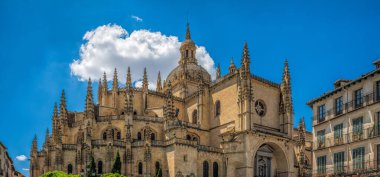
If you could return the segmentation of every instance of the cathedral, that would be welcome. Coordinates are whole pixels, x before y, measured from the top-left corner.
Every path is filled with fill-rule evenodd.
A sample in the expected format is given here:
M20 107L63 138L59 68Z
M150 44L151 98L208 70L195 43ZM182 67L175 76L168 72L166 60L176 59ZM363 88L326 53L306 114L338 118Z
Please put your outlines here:
M36 136L32 143L30 159L30 177L37 177L48 171L60 170L70 174L85 174L90 163L94 158L96 169L96 175L111 172L112 166L118 154L121 160L121 173L126 176L149 177L159 176L170 177L286 177L307 176L311 175L311 134L306 132L303 118L297 128L294 128L291 83L291 79L287 60L285 61L281 83L276 83L255 75L250 68L251 61L247 44L244 44L240 69L231 61L228 74L222 76L219 64L214 81L211 76L198 62L196 56L196 46L190 35L189 25L187 25L185 40L181 43L178 66L172 70L166 79L162 80L159 72L155 91L148 89L147 69L144 69L143 84L138 88L133 86L129 67L126 78L126 86L122 88L118 86L119 82L116 69L113 78L112 87L108 87L106 74L99 80L98 101L94 103L91 78L89 79L83 112L70 112L67 108L64 90L62 93L59 106L54 105L51 134L48 129L42 149L38 149Z

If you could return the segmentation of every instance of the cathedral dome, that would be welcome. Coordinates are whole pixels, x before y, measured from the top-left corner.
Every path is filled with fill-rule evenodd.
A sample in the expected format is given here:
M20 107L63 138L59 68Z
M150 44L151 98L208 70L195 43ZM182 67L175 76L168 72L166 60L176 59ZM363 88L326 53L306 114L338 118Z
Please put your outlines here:
M195 63L188 63L184 65L180 65L173 69L169 74L166 80L167 81L171 81L171 83L175 83L180 80L184 79L197 82L200 79L205 82L207 83L211 82L211 75L201 66Z

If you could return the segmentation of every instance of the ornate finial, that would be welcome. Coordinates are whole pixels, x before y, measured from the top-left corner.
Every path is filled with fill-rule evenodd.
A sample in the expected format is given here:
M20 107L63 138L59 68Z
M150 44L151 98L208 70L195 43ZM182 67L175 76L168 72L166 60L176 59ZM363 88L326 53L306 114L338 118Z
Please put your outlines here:
M125 107L124 105L126 113L130 115L131 114L133 113L133 97L132 82L130 70L130 67L128 67L127 74L126 88L125 103Z
M49 130L47 127L46 131L45 138L44 146L47 147L49 144L50 135L49 134Z
M186 38L184 39L189 40L191 39L190 31L190 27L188 22L187 21L186 32Z
M148 91L148 84L147 71L145 66L144 68L143 81L142 85L143 83L142 88L143 91Z
M160 72L159 70L157 79L156 90L157 92L161 92L162 90L161 77Z
M231 58L229 69L229 70L230 73L234 73L236 70L236 66L235 66L233 58Z
M216 75L216 79L220 79L221 75L221 73L220 64L217 65Z
M112 89L113 91L117 91L118 89L118 79L117 74L117 70L115 67L114 71L113 82Z
M91 78L89 78L88 83L87 89L87 93L85 103L85 113L88 119L89 118L95 118L94 115L94 109L95 109L94 107L92 91L92 85Z
M249 52L247 44L247 42L244 43L242 58L242 67L244 72L249 72L250 68L249 66L250 64L250 59Z
M169 80L167 85L166 96L166 101L164 107L164 116L168 119L173 119L175 116L174 108L174 104L172 96L172 90L171 81Z

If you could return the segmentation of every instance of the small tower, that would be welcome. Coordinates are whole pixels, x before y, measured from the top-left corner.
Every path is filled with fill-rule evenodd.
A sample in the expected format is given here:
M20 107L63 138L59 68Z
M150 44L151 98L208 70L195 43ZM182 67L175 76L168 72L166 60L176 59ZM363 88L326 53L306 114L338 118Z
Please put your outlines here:
M162 88L161 79L160 71L159 70L158 74L156 87L156 91L158 92L162 92Z
M37 155L38 151L37 146L37 135L35 135L33 141L32 140L32 145L30 155L30 168L31 166L30 173L30 177L35 177L39 176L39 171L36 164L38 163Z
M164 115L165 119L170 120L174 119L175 117L174 103L173 98L172 92L171 81L169 81L167 85L166 95L166 99L164 107Z
M47 127L46 131L45 138L44 146L45 150L49 150L47 148L49 147L50 141L49 129Z
M196 47L194 42L193 42L191 38L190 31L189 23L187 23L186 29L185 42L184 40L181 44L180 51L181 57L179 63L181 65L185 65L188 63L193 63L197 64L197 61L195 57L196 51Z
M229 69L230 74L231 74L236 72L236 66L235 66L233 58L231 58Z
M147 103L148 105L148 81L146 68L144 68L144 71L142 85L142 101L143 99L142 105L143 103L142 107L144 112L147 110L148 106Z
M221 77L221 73L220 64L217 65L216 75L216 79L220 79Z

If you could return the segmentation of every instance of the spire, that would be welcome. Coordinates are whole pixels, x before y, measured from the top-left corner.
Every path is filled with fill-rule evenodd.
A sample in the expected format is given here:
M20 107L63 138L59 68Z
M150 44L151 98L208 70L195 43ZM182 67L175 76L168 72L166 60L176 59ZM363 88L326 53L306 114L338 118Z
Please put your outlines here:
M221 73L220 64L217 65L216 75L216 79L220 79L221 75Z
M283 96L283 100L285 111L289 113L293 113L292 97L291 88L291 80L289 68L288 64L288 60L286 59L284 63L283 78L282 77L281 89Z
M130 70L130 67L128 66L127 76L126 87L127 89L131 89L132 87L132 82Z
M144 68L143 81L142 90L147 92L148 90L148 83L147 72L146 67Z
M108 90L107 79L106 72L104 72L103 77L103 90L105 93L106 95Z
M162 90L161 77L160 72L159 70L157 79L156 90L157 92L161 92Z
M250 58L248 49L247 42L244 43L242 58L242 66L243 72L249 73L250 71Z
M95 109L94 107L92 91L92 85L91 78L89 78L88 83L87 89L87 93L85 103L85 113L87 118L94 118L94 109Z
M98 104L101 105L102 99L102 85L101 78L99 78L98 89Z
M126 87L125 104L125 110L127 114L132 114L133 112L133 97L132 82L130 70L130 67L128 67L127 76Z
M190 29L188 21L187 23L186 30L186 34L185 39L187 40L191 40Z
M46 131L45 138L44 146L47 147L49 144L50 135L49 134L49 130L47 127Z
M60 115L61 126L66 126L68 124L67 109L66 104L65 93L63 89L62 92L60 102L60 112L59 116Z
M37 153L37 149L38 151L37 146L37 135L35 135L33 139L32 144L31 154L36 153Z
M114 91L118 91L118 81L117 74L117 70L115 67L114 72L113 81L112 90Z
M58 114L57 103L54 103L53 117L52 120L53 118L52 122L53 124L52 129L52 133L53 141L56 142L57 142L58 133L59 125Z

